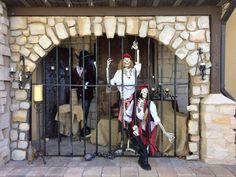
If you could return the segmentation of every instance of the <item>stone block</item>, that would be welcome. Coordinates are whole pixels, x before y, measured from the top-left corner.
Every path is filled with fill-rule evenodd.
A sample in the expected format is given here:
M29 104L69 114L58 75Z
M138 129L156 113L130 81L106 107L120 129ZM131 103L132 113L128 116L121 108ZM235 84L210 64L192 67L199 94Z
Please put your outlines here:
M148 37L150 37L155 38L157 35L157 29L153 28L154 29L148 29L148 33L147 31Z
M194 16L192 16L188 18L187 27L187 28L189 31L193 31L196 30L197 26L196 20Z
M149 28L154 29L156 29L156 21L154 20L150 20L149 23Z
M12 119L13 117L12 121L13 119L13 122L26 122L27 118L27 111L25 110L17 110L19 111L14 111L13 114Z
M141 38L145 38L147 35L148 25L148 21L142 21L140 26L139 33L139 37Z
M102 36L103 32L102 29L102 25L100 23L97 23L93 24L93 29L95 37L96 36Z
M45 56L46 54L45 50L43 49L42 48L39 44L35 44L37 45L34 45L33 49L36 53L37 54L41 57Z
M184 31L180 33L180 35L183 39L187 40L189 37L189 32L188 31Z
M175 29L167 25L166 25L162 31L161 32L159 36L159 39L163 44L168 45L173 37L174 37L175 33Z
M189 151L194 153L198 152L198 143L194 142L189 142Z
M210 32L208 31L206 31L206 41L210 43L211 41L210 36Z
M201 29L209 29L209 24L210 26L209 20L209 16L202 16L198 18L198 27Z
M20 104L20 108L23 109L29 109L30 107L30 103L28 102L21 102Z
M176 19L177 22L187 22L187 17L185 16L177 16Z
M190 137L190 141L195 142L199 142L200 140L200 136L198 135L191 135Z
M123 23L125 23L126 22L126 18L124 17L117 17L118 22Z
M10 80L9 73L9 67L7 66L0 66L0 74L1 72L0 76L0 80L5 81L9 81Z
M102 23L103 18L101 17L94 17L93 22L94 23Z
M8 27L6 25L2 24L0 24L0 32L3 34L7 35L8 33Z
M27 18L25 17L10 17L10 30L14 30L25 29L27 28Z
M5 113L5 105L0 105L0 114Z
M53 18L48 18L48 25L51 27L55 26L55 19Z
M30 52L31 51L23 46L21 46L19 53L24 56L27 57L29 56Z
M19 52L20 48L20 46L18 45L10 45L10 48L12 52Z
M192 119L199 119L199 113L194 113L192 114L191 115Z
M24 150L13 150L12 155L12 160L17 160L15 161L21 160L25 160L26 158L26 151Z
M2 44L0 44L0 55L9 56L11 56L11 52L9 47Z
M106 33L107 38L114 38L114 37L116 30L116 17L112 16L105 16L104 19L104 25Z
M27 149L28 145L28 141L18 141L18 148L21 149Z
M187 62L189 66L193 66L197 64L198 60L198 51L195 51L191 53L191 54L186 57L186 62Z
M172 48L177 49L183 41L183 39L179 37L177 37L172 44Z
M27 38L24 36L20 36L16 38L16 44L21 45L25 45L27 41Z
M125 36L125 26L126 28L125 24L122 23L118 23L117 30L117 35L120 36Z
M175 23L175 28L178 32L179 31L185 30L185 25L182 23Z
M204 43L206 41L205 36L205 30L196 30L198 31L190 32L190 41L198 43Z
M52 41L55 45L59 45L60 42L54 32L50 27L47 27L46 30L46 32L48 36Z
M19 103L17 102L18 103L13 103L10 105L10 109L11 111L15 111L19 110Z
M77 31L76 27L71 27L70 29L69 27L69 32L70 36L74 37L75 36L77 35Z
M0 91L0 98L5 97L7 97L8 94L7 91Z
M20 123L19 128L21 131L28 131L29 129L29 124L27 123Z
M34 24L29 24L29 28L31 36L32 35L41 35L45 34L45 28L44 24L38 23L32 23Z
M175 21L175 17L173 16L156 16L156 22L157 24L162 23L174 23Z
M78 24L78 34L81 36L89 36L91 35L91 31L90 18L88 17L78 17L77 26Z
M190 120L188 123L188 133L192 135L198 135L199 133L199 122L195 120Z
M47 49L52 45L52 41L47 37L49 36L43 35L39 40L39 44L43 49Z
M25 141L26 139L26 133L22 132L20 132L19 137L20 142L21 141Z
M182 48L178 48L175 53L176 56L182 60L183 59L187 56L188 52L188 50L184 47L180 47Z
M15 141L18 140L18 131L16 129L12 129L10 132L10 137L11 141Z
M56 31L58 38L64 40L62 39L66 39L70 36L69 35L64 24L62 23L57 23L55 26Z
M28 39L28 43L33 44L34 44L38 43L39 39L39 37L37 36L29 36Z
M47 22L47 18L45 17L36 16L34 17L33 15L32 17L28 17L28 22L29 24L34 23L42 23L46 24Z
M207 43L201 43L197 46L199 47L203 50L201 51L205 53L210 51L210 45Z
M27 94L26 90L16 90L15 93L15 99L19 101L22 101L27 99Z
M126 33L129 35L138 35L139 31L139 21L137 17L126 17Z
M0 116L0 129L3 129L11 127L10 126L10 113L5 113L1 115Z
M196 105L191 105L187 106L187 108L188 111L193 111L198 112L198 106Z
M184 46L189 50L194 50L196 46L195 43L191 42L189 42Z
M29 57L29 59L30 59L35 62L39 59L39 57L36 53L32 52Z
M186 158L186 160L199 160L199 155L187 155Z

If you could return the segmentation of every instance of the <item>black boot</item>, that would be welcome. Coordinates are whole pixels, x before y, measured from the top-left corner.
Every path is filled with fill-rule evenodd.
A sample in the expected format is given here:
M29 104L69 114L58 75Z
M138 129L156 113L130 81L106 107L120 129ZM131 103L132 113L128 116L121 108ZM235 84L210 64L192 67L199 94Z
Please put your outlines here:
M151 167L149 163L148 162L148 153L146 148L142 142L141 138L138 136L134 136L132 139L132 143L133 143L136 149L136 150L140 155L138 162L142 169L147 170L151 170Z

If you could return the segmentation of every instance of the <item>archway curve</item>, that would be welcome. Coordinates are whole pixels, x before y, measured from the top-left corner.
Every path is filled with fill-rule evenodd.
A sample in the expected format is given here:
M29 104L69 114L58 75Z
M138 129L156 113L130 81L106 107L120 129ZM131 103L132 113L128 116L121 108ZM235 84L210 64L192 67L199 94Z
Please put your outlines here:
M196 49L199 47L203 47L204 56L208 69L211 65L210 58L210 41L209 20L209 16L159 16L137 17L121 17L108 16L104 17L10 17L11 26L10 27L10 46L12 54L11 61L11 65L18 69L20 64L19 60L21 55L25 56L25 61L32 73L35 69L40 59L47 55L50 50L61 43L65 39L79 35L81 37L90 35L99 36L106 34L107 38L113 38L116 33L119 36L132 35L142 37L140 38L149 37L155 39L162 43L175 53L178 58L185 61L189 68L189 72L191 76L192 84L192 91L191 104L187 110L191 112L191 116L195 118L199 116L199 97L203 97L209 93L209 79L210 69L207 70L207 79L204 81L199 80L195 75L195 71L197 62L197 53ZM12 118L13 122L27 122L27 110L23 110L19 109L14 111ZM12 87L15 94L14 98L16 101L23 102L27 101L27 95L25 90L18 90L16 84L12 83ZM18 95L23 95L25 96L18 97Z

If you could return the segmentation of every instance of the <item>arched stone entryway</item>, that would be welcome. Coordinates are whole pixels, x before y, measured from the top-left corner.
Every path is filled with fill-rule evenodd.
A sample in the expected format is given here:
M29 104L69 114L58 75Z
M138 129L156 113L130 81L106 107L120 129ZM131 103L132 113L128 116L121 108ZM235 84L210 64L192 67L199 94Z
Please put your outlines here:
M105 17L10 17L10 46L12 54L10 67L14 67L19 73L20 64L20 55L23 55L27 66L29 66L31 72L33 72L41 58L45 56L54 47L59 45L62 40L79 35L80 36L89 36L93 34L95 36L101 36L104 32L108 38L113 38L116 33L118 36L133 35L143 38L147 36L159 41L172 50L179 59L184 60L189 67L189 72L191 76L191 93L190 104L187 108L191 116L189 123L189 132L192 138L189 143L190 151L196 154L197 159L199 152L198 146L199 140L199 133L198 129L199 121L199 108L200 98L209 94L209 78L211 62L210 61L210 41L209 20L208 16L173 16L125 17L118 17L109 16ZM12 84L12 103L11 107L12 115L12 127L11 134L17 134L17 136L11 136L11 143L19 144L12 148L12 159L25 159L25 151L28 142L27 139L19 140L18 135L21 131L27 132L29 127L27 114L30 106L26 90L30 88L30 84L26 85L25 89L19 90L17 79ZM207 79L203 81L199 79L199 76L195 76L196 72L196 66L198 57L197 52L198 47L203 48L204 58L207 65ZM23 147L18 147L20 143ZM25 105L23 106L16 106L18 105Z

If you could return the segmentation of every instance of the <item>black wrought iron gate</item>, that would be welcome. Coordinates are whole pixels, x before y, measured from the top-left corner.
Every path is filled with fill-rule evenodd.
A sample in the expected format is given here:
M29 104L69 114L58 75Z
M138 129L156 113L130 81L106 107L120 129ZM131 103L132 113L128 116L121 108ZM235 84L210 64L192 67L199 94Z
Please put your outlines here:
M117 69L118 64L124 53L129 53L134 63L137 54L131 47L134 41L138 42L140 53L140 61L142 65L141 73L135 82L134 104L137 104L140 86L147 85L149 92L148 99L153 101L156 105L158 110L158 114L164 126L169 127L165 130L173 132L175 136L174 144L169 144L163 135L159 130L156 142L159 151L154 156L167 156L185 155L178 152L179 144L180 139L185 138L186 140L182 142L182 150L187 152L187 129L180 126L187 126L183 124L178 125L178 117L181 117L179 112L177 92L181 88L185 88L185 96L188 101L188 77L184 80L178 79L178 73L185 73L185 71L178 69L178 62L176 57L170 52L166 54L167 48L150 38L140 38L131 36L121 37L116 37L113 39L108 39L104 36L97 38L88 55L85 49L86 42L84 38L81 38L80 48L82 52L73 50L72 45L68 45L67 48L57 47L52 50L43 60L43 68L44 102L44 106L42 120L42 126L38 126L43 130L41 137L45 155L52 156L83 156L88 153L103 155L116 152L116 156L136 156L136 153L126 151L127 141L127 133L126 129L122 128L122 122L117 121L120 107L120 96L117 90L117 85L111 86L107 81L106 71L107 59L112 57L112 64L109 74L112 79ZM73 72L79 62L78 58L79 53L82 54L82 67L85 68L87 56L92 56L91 60L94 66L94 83L86 82L86 74L87 70L80 71L82 80L79 84L74 81ZM93 90L93 97L90 101L89 117L87 123L85 122L86 93L88 89ZM91 136L87 137L86 128L84 128L89 125L91 129ZM78 103L73 103L78 94L82 94L81 98ZM180 129L184 129L185 133L178 138ZM168 63L166 58L169 58L170 67L166 67ZM122 77L121 88L129 85L124 85ZM169 72L172 75L167 78L165 74ZM74 124L76 119L78 122L78 126ZM134 119L134 124L137 124L137 119ZM74 128L78 131L74 134ZM76 90L83 90L80 93ZM167 116L166 110L169 111ZM134 118L136 114L134 110ZM106 92L110 89L109 93ZM133 148L131 143L130 147Z

